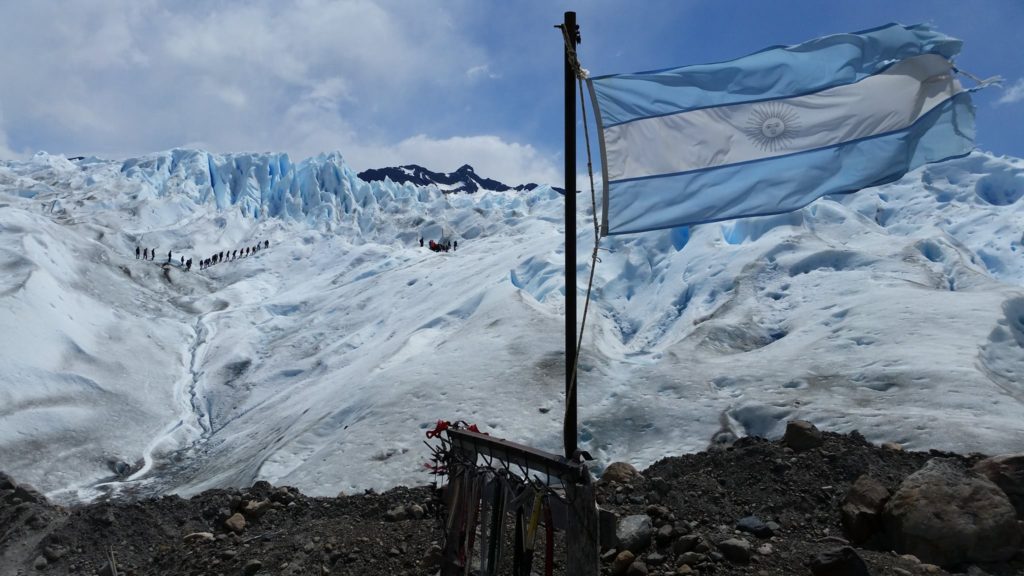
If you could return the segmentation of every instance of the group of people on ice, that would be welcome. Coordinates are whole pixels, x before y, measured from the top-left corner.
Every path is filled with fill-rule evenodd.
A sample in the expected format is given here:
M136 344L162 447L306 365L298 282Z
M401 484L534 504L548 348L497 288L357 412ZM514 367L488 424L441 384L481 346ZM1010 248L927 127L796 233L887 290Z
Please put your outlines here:
M204 269L219 263L246 257L253 255L263 249L269 248L269 240L265 240L250 247L228 251L222 251L214 254L210 257L200 262L200 269Z
M448 252L452 250L457 250L458 245L458 241L444 240L446 241L436 242L433 240L429 240L428 246L430 250L437 252ZM420 247L424 247L424 239L421 237L419 241Z
M141 248L137 246L135 251L136 259L149 260L155 260L156 250L157 249ZM190 271L192 264L192 260L191 258L187 260L182 255L180 258L180 265ZM173 257L172 251L170 249L168 252L166 264L171 264Z
M269 240L265 240L254 245L230 251L223 251L216 253L210 257L200 261L200 269L205 269L215 264L244 257L250 256L263 249L269 248ZM156 249L142 248L137 246L135 251L136 259L151 260L155 260ZM180 264L186 271L190 271L193 264L193 258L186 259L183 255L180 258ZM169 250L166 264L171 264L173 257L172 251Z

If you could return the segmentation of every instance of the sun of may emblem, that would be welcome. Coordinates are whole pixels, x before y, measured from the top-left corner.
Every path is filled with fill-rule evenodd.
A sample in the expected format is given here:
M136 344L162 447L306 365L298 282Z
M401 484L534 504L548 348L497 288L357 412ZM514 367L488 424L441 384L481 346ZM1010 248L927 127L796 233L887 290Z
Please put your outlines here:
M797 134L800 127L798 116L793 108L781 103L773 102L754 107L744 131L754 144L764 151L774 152L788 148Z

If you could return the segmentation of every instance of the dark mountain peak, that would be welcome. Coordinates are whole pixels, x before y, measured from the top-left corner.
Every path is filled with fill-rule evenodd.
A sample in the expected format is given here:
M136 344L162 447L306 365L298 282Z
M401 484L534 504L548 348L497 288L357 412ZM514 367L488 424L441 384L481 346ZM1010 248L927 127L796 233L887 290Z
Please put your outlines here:
M358 173L358 177L365 181L382 181L388 179L398 184L410 183L417 186L423 186L434 185L446 193L456 193L460 192L471 193L481 190L500 191L506 191L514 189L499 181L488 178L481 177L472 166L465 164L452 173L443 173L435 172L418 165L410 164L397 167L371 169ZM536 184L526 184L513 188L519 191L536 189Z

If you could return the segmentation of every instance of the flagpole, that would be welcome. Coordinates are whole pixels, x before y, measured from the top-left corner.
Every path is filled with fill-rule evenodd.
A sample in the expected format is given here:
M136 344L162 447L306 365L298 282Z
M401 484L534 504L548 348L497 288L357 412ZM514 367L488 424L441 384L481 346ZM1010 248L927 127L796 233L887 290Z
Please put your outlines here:
M564 215L565 240L564 255L565 277L565 399L566 404L563 431L565 458L571 458L577 450L577 395L573 380L575 372L577 335L576 260L576 124L575 71L571 58L579 39L575 12L567 11L564 15L564 31L567 41L564 45L564 86L565 114L564 194L565 198Z

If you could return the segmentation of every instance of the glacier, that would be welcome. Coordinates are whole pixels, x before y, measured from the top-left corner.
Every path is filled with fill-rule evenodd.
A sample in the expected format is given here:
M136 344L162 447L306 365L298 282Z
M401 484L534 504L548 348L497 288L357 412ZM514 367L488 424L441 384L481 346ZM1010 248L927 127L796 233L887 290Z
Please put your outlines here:
M284 153L223 154L177 149L123 161L39 154L25 162L0 162L0 468L65 503L119 495L191 494L212 487L247 485L260 478L320 495L429 482L423 433L438 419L465 419L498 436L557 452L561 446L564 293L562 195L550 186L451 195L435 186L362 181L337 152L294 162ZM1006 453L1024 447L1024 160L976 152L965 158L921 167L898 182L848 195L826 197L795 213L602 239L579 376L580 446L595 455L594 470L620 459L639 466L741 435L780 436L787 418L806 418L831 431L858 430L872 441L896 441L908 448ZM577 221L577 286L581 308L594 238L591 208L582 208ZM188 273L175 264L180 256L199 258L268 240L270 247L254 255ZM459 240L458 251L437 254L419 247L419 238ZM135 260L135 246L157 249L155 262Z

